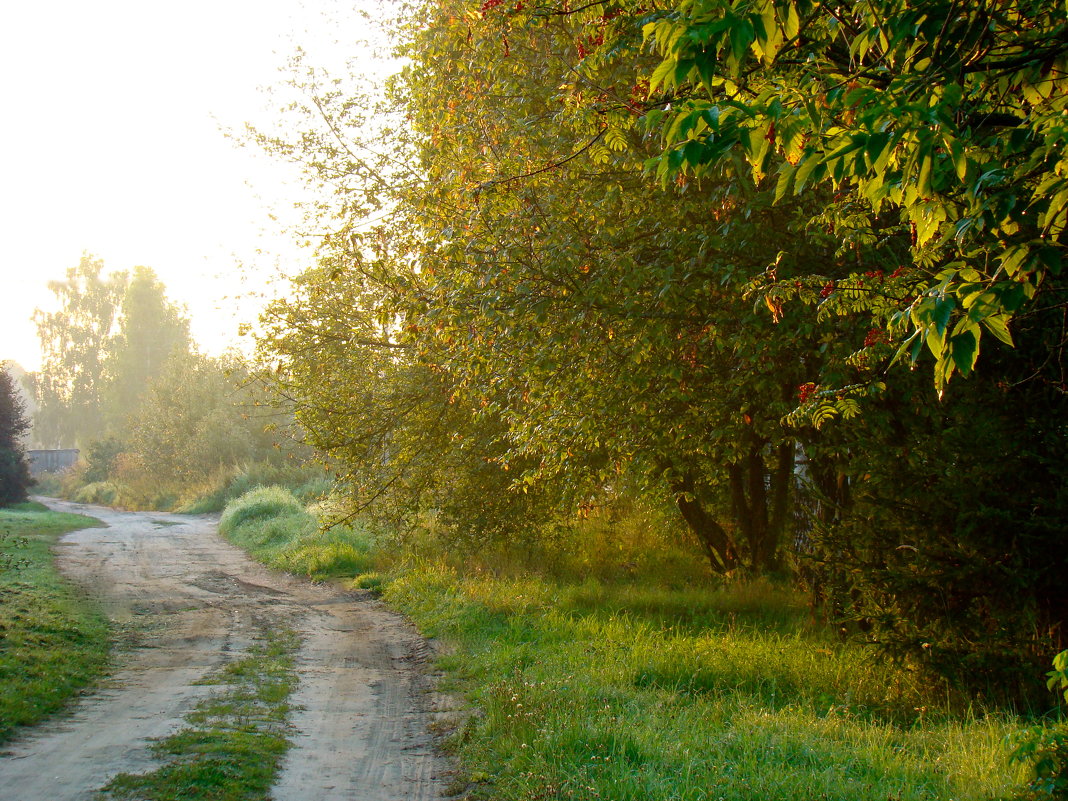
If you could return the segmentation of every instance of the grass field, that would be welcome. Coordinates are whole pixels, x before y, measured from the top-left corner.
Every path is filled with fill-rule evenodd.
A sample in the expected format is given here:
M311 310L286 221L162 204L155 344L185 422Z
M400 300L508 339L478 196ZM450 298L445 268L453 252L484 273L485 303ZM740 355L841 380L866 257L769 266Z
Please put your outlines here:
M264 491L232 503L222 521L229 537L268 563L319 576L350 576L358 586L374 585L392 605L408 614L425 634L441 639L449 653L441 661L448 689L468 697L475 712L445 736L463 769L470 798L509 801L555 798L624 801L730 801L818 799L826 801L976 801L1011 796L1025 777L1009 763L1007 739L1022 727L1018 718L953 706L902 667L881 662L865 647L842 643L832 633L810 621L803 599L785 588L761 582L727 586L667 587L648 581L567 581L534 576L505 578L426 560L377 559L373 545L362 532L318 534L311 517L282 493Z
M85 516L52 512L40 504L28 503L0 510L0 619L0 742L9 739L18 727L31 723L62 708L71 697L101 674L107 659L107 624L103 615L64 581L54 569L51 546L63 532L99 525L99 521Z
M409 570L384 584L386 599L410 615L425 633L446 640L452 653L441 663L456 688L470 697L478 712L450 738L472 781L484 784L477 796L498 799L553 798L686 801L761 799L985 799L999 797L1019 780L1007 763L1006 736L1019 726L1007 718L947 712L909 682L909 676L888 666L878 669L863 650L841 644L806 625L804 614L783 590L760 584L720 590L660 590L639 586L561 585L544 581L462 577L450 569L428 566Z

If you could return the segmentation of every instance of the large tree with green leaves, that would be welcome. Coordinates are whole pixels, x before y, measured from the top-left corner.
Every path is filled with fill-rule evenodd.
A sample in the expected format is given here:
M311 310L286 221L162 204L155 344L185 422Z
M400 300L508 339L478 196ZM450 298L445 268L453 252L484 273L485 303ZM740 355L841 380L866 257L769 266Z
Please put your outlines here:
M105 274L103 261L84 254L77 266L67 269L66 280L49 282L49 288L56 296L59 308L51 313L39 310L34 314L42 351L42 366L35 377L35 393L38 403L36 431L43 444L50 447L73 447L103 435L105 426L103 397L108 379L107 362L114 340L117 317L128 278L126 273Z
M1066 610L1055 579L1060 563L1041 555L1063 550L1056 521L1064 508L1056 456L1065 447L1064 404L1055 380L1061 365L1058 287L1053 268L1023 276L1009 269L983 225L921 229L908 187L913 132L898 134L842 152L831 131L799 138L785 131L808 107L759 128L785 106L760 95L787 89L838 111L842 128L865 110L859 99L796 80L820 64L820 52L774 72L779 56L752 47L774 22L818 32L823 7L775 10L759 25L746 3L657 10L605 4L578 7L445 1L420 4L402 50L409 63L394 96L406 121L397 149L376 155L351 124L367 117L344 91L313 94L307 108L322 130L280 147L289 157L303 153L317 178L338 191L334 232L324 240L321 265L301 277L295 296L276 305L265 344L315 441L337 457L361 504L390 495L394 510L416 497L467 504L434 469L445 465L457 485L483 467L494 480L473 486L535 490L549 477L571 488L556 498L574 500L592 484L609 491L641 475L646 489L667 489L717 571L774 568L786 528L798 442L804 445L815 525L809 550L843 617L862 620L867 637L946 676L967 663L963 685L997 684L1048 645ZM955 370L965 376L942 404L914 374L887 375L895 356L932 361L940 389ZM995 154L964 149L962 181L980 164L979 190L990 209ZM1018 224L1047 216L1025 169L1016 188L1032 193ZM833 415L857 418L850 426L814 428ZM1041 262L1061 244L1026 244ZM984 330L983 348L990 371L972 374ZM945 152L934 149L930 168L946 172ZM383 225L368 221L369 203L389 216ZM991 646L964 657L985 631ZM887 169L878 181L849 171ZM904 105L902 127L922 125ZM642 28L659 53L642 52ZM654 89L633 80L634 71L651 76ZM661 170L661 183L642 175L643 167ZM867 65L877 72L897 57Z
M509 470L508 483L529 491L550 479L571 484L577 498L590 483L611 486L623 471L642 474L650 488L667 488L717 571L775 568L788 524L795 446L779 419L795 406L797 387L818 361L816 325L787 309L773 319L741 298L741 289L787 246L792 259L809 266L831 257L834 248L803 225L811 211L798 201L785 214L738 170L722 169L712 193L652 186L642 176L643 160L654 152L633 125L642 102L629 80L632 63L625 58L588 60L589 40L623 28L610 8L593 7L572 13L489 4L476 14L464 3L446 2L423 5L403 51L410 61L395 93L415 137L369 171L352 127L353 99L335 93L314 97L309 109L324 120L327 135L279 147L289 156L312 143L309 162L319 176L341 175L342 227L323 244L324 264L302 278L300 300L281 302L267 348L285 357L281 370L319 441L350 465L402 464L399 459L369 456L363 442L420 439L419 429L463 417L503 432L489 443L463 432L464 448ZM391 216L386 224L368 229L361 217L366 190L349 185L354 170L370 175ZM413 386L423 387L425 398L447 398L452 406L431 417L400 413L393 391L408 399ZM419 170L399 172L390 166L414 150ZM321 382L326 354L334 352L333 382ZM359 407L322 395L346 388ZM640 43L640 29L630 26L631 56ZM300 363L314 353L313 369Z
M126 453L136 460L139 472L154 478L161 485L188 486L207 479L213 471L240 464L269 459L274 453L272 434L268 432L268 407L242 361L235 358L219 359L176 349L141 393L137 410L127 418Z
M140 266L134 268L120 305L116 333L110 346L107 361L108 379L104 400L109 427L112 433L121 430L131 415L137 413L150 385L162 372L169 359L176 354L188 354L190 350L189 322L182 310L167 298L165 287L152 269Z
M838 587L839 608L864 619L887 648L972 689L1019 691L1006 676L1041 665L1044 651L1057 650L1068 608L1057 577L1063 570L1063 479L1057 466L1066 441L1065 287L1062 273L1068 191L1065 167L1068 29L1063 9L1046 2L885 2L840 4L700 0L634 12L659 63L640 69L651 82L645 128L659 136L662 149L647 164L664 181L712 176L724 163L744 168L781 203L819 191L835 195L813 222L841 240L837 258L813 268L776 258L747 290L775 316L796 301L817 307L819 319L835 318L865 344L843 362L832 358L812 377L794 424L820 424L841 411L855 412L854 394L867 396L860 424L825 433L811 448L831 468L812 471L823 497L819 560ZM888 370L895 361L924 365L943 403L924 396L913 375ZM865 247L877 256L875 263L855 258Z

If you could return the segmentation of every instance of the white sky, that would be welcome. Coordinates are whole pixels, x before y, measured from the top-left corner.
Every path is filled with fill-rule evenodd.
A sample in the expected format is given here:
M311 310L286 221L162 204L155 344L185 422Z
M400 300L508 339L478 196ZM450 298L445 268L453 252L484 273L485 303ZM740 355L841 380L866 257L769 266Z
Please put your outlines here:
M294 275L308 259L267 217L270 210L289 216L300 186L286 168L251 150L238 148L220 133L220 124L240 128L245 120L264 120L265 99L259 87L280 82L279 70L298 44L304 47L311 63L335 67L354 55L352 42L367 33L351 2L340 0L188 0L180 3L140 0L0 0L0 361L9 357L31 370L40 365L32 311L52 301L45 282L62 277L86 250L117 271L142 264L156 269L171 298L188 307L195 339L208 351L217 353L236 340L237 318L254 320L255 301L234 302L235 296L262 289L279 268Z

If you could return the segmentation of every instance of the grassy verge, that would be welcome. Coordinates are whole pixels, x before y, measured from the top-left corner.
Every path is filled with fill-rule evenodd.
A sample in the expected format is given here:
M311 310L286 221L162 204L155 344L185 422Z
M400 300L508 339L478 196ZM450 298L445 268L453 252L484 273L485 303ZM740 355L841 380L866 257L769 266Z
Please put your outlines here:
M62 533L98 525L100 521L80 515L52 512L40 504L30 503L0 510L0 743L10 738L19 726L30 724L62 708L72 695L98 677L106 665L108 642L107 622L104 616L66 583L55 570L50 548Z
M173 478L161 482L159 475L134 471L101 479L83 463L64 473L39 477L38 493L66 498L76 502L143 510L170 511L193 514L221 512L229 502L260 486L285 486L303 501L314 501L328 493L332 485L328 476L320 469L310 465L276 464L254 462L238 466L221 467L212 473L193 480L180 481Z
M103 790L104 798L156 801L266 801L290 742L286 738L290 707L286 701L296 685L294 654L300 642L292 631L265 631L262 641L207 681L221 686L224 690L199 704L186 718L190 726L154 744L153 749L165 762L159 769L146 774L119 774Z
M386 600L409 615L425 634L443 639L451 648L442 665L452 689L468 696L477 712L447 736L469 780L470 797L508 801L551 798L626 801L702 801L894 799L914 801L995 799L1013 791L1023 777L1008 762L1007 736L1019 729L1019 720L975 710L952 709L900 667L875 662L863 648L847 645L809 622L801 598L769 584L667 588L647 582L570 581L465 573L425 559L384 572L376 578ZM222 521L231 538L268 563L314 565L321 575L352 575L365 585L376 560L374 550L358 532L351 537L361 559L333 561L300 505L268 493L246 497L229 507Z
M594 584L567 586L542 581L465 578L445 568L424 565L385 583L385 599L409 614L426 633L443 638L453 646L442 667L480 712L452 735L453 744L476 788L475 797L502 799L550 798L687 801L762 799L985 799L998 797L1019 780L1007 764L1006 735L1018 727L1012 720L941 711L891 665L877 670L865 654L805 628L802 614L775 588L759 585L720 591L686 592Z
M273 567L317 579L353 577L371 572L375 564L373 540L364 532L341 527L321 532L317 520L291 492L279 487L262 487L250 491L227 506L220 520L220 531L233 542L248 551L257 559Z

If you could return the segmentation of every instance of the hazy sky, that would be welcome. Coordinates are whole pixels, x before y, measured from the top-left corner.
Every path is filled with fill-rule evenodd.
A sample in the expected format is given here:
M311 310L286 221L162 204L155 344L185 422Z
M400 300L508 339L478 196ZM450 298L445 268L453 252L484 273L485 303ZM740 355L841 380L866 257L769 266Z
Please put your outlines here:
M279 82L281 68L298 43L308 51L311 63L337 64L364 31L350 3L327 0L186 0L180 4L146 0L5 0L0 6L0 318L0 355L35 369L39 358L35 330L29 318L34 308L50 302L46 281L61 277L87 250L115 270L143 264L155 268L173 299L188 306L196 339L212 353L237 336L233 296L259 288L278 266L292 274L308 256L292 247L268 220L269 209L285 212L299 192L286 170L259 154L237 148L219 132L220 125L240 127L244 121L264 119L265 100L258 87ZM245 318L254 315L254 304L239 304Z

